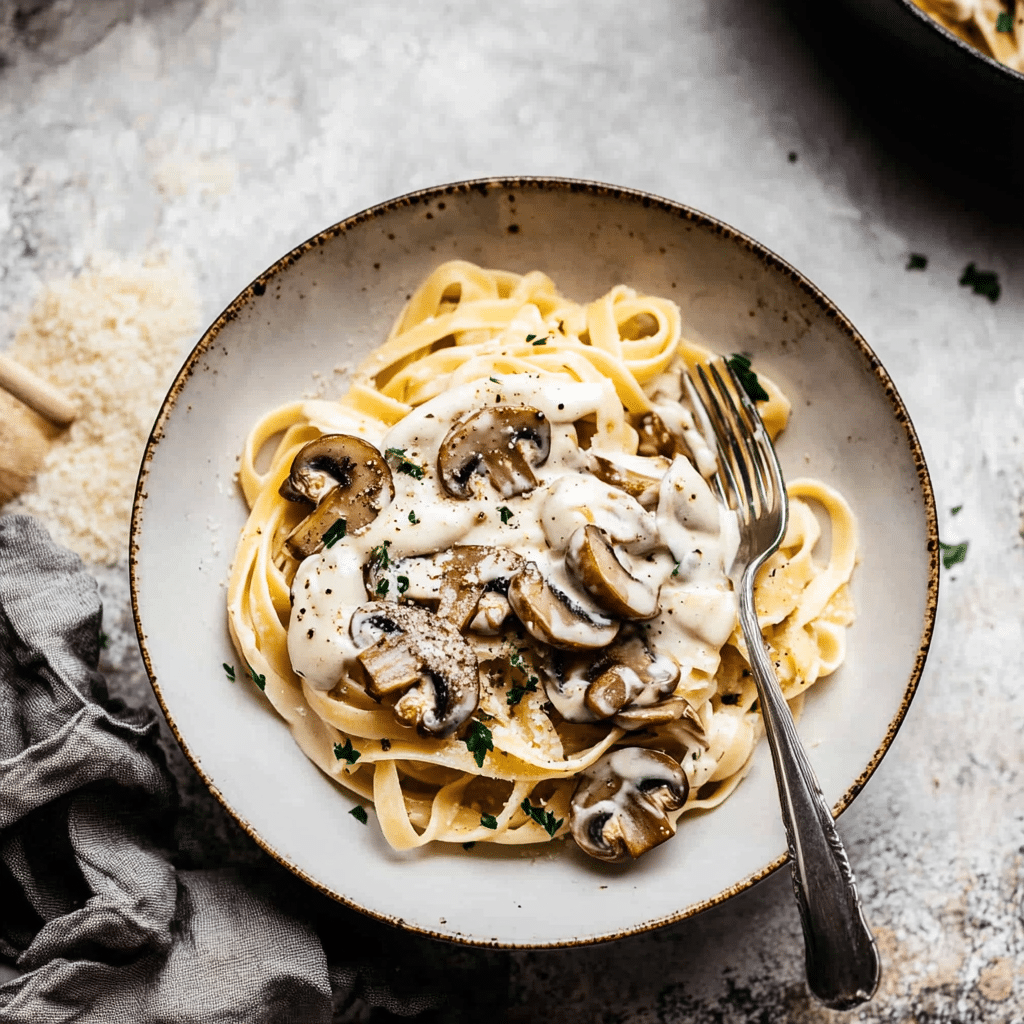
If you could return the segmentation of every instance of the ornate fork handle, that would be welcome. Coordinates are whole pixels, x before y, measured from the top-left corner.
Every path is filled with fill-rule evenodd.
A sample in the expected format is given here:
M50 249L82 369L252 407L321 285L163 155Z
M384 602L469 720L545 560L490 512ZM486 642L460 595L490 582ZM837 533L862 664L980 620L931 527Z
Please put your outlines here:
M833 1009L848 1009L871 998L879 982L880 970L878 951L862 910L848 858L781 691L758 624L753 602L753 580L761 558L745 568L739 591L740 621L747 644L778 786L791 859L792 879L805 937L808 986L822 1002Z

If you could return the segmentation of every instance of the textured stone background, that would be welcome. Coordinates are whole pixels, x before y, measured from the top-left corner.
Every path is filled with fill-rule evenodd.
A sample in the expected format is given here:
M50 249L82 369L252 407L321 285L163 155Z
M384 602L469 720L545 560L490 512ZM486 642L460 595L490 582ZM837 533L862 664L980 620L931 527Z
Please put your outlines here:
M1006 1022L1024 1020L1023 693L1020 675L1024 491L1024 174L1013 162L1012 126L997 105L960 96L924 73L888 65L892 54L878 48L854 53L842 18L742 0L565 0L330 2L323 0L0 0L0 349L42 283L74 272L98 249L130 257L167 247L193 268L207 320L281 253L329 223L409 189L481 175L548 174L586 177L647 189L701 208L756 237L801 269L839 304L874 346L905 399L930 461L944 541L970 540L968 560L944 577L935 641L918 696L888 757L841 823L884 958L885 980L872 1003L847 1016L818 1009L803 989L800 927L783 872L700 918L625 941L580 950L499 954L509 972L508 1021L625 1022ZM262 859L199 786L169 742L185 798L183 858L194 865ZM114 688L134 704L152 701L135 648L124 568L99 570L111 643L103 661ZM969 261L998 272L1004 292L996 305L956 284ZM436 944L435 959L473 965L473 955ZM910 251L929 256L926 272L904 271Z

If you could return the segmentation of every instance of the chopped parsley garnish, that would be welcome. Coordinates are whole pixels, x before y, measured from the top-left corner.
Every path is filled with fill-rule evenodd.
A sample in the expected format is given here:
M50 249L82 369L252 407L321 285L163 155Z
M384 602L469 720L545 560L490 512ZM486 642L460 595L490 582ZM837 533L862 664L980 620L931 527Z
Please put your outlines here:
M1009 13L1004 11L999 13L996 22L996 32L1012 33L1013 29L1013 21L1012 17Z
M222 666L229 681L235 682L236 678L234 666L226 663L222 663Z
M992 271L978 271L973 261L964 270L959 282L960 286L967 286L972 288L974 293L986 296L993 303L997 301L1001 293L1001 289L998 279L998 275Z
M699 749L695 749L691 754L691 758L695 761L701 758L702 751Z
M478 720L472 720L469 732L464 741L469 752L473 754L478 767L482 767L487 751L493 751L492 735L489 728Z
M527 816L538 824L553 838L564 822L564 819L556 819L551 811L546 812L540 807L535 807L530 804L528 798L523 800L521 808L527 815Z
M405 458L405 449L392 448L388 448L385 453L391 456L397 460L398 464L397 468L399 472L409 475L417 479L423 478L425 472L423 468Z
M408 577L400 574L397 578L397 589L399 594L404 594L410 588L410 582Z
M950 514L955 516L962 510L963 506L962 504L954 507L950 510Z
M525 337L526 342L532 342L537 336L533 334L530 334Z
M389 581L385 578L378 581L375 590L376 594L383 596L386 595L389 589Z
M517 706L527 693L537 692L539 679L529 672L529 667L523 659L518 649L514 649L510 657L510 663L513 669L521 672L525 678L525 683L513 685L507 695L507 706L512 707Z
M924 270L927 268L928 260L926 256L918 253L910 253L905 269L909 271L914 270Z
M943 566L948 570L957 564L965 561L969 542L966 541L959 544L953 545L947 544L940 541L939 544L942 555Z
M681 562L676 562L673 570L671 574L674 577L678 576Z
M354 764L362 754L359 751L355 750L351 742L351 738L347 738L344 745L336 742L333 746L334 753L336 760L345 760L350 765Z
M109 639L108 635L104 632L100 630L98 641L100 649L106 649L109 644Z
M497 828L497 820L495 816L488 814L481 814L480 823L483 827L493 830Z
M507 506L502 506L497 509L500 515L501 520L503 524L507 524L514 514Z
M726 363L736 375L742 387L752 401L766 401L770 398L767 392L760 383L755 372L751 368L751 361L748 356L741 354L734 354Z
M415 511L410 511L408 517L409 522L414 525L419 524L420 522L416 515Z
M532 341L532 344L534 347L539 346L546 346L547 337Z
M347 521L343 518L338 518L324 534L323 537L324 546L329 549L339 540L345 537L347 529Z
M382 570L387 568L390 563L388 552L391 542L385 539L381 544L371 549L370 556L370 565L372 570Z
M368 823L368 816L365 808L361 805L357 805L348 813L361 823L365 825Z
M489 380L494 383L498 384L502 383L499 380L493 377L489 377Z
M518 685L511 687L507 695L507 704L511 707L518 705L522 700L526 693L531 692L537 692L538 677L530 675L524 686Z
M266 680L264 675L258 674L249 664L248 668L251 676L254 682L261 691L265 691Z

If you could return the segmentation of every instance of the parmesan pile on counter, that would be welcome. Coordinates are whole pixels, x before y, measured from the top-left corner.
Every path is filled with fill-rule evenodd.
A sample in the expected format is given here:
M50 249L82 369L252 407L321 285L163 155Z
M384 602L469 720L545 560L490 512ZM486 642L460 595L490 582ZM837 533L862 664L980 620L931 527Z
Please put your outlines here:
M164 260L135 264L110 257L95 262L77 277L48 286L37 299L8 352L15 359L59 387L79 405L79 417L54 441L32 486L1 511L36 514L59 541L93 564L115 564L127 561L131 506L145 444L161 403L198 324L198 307L191 278L185 271Z

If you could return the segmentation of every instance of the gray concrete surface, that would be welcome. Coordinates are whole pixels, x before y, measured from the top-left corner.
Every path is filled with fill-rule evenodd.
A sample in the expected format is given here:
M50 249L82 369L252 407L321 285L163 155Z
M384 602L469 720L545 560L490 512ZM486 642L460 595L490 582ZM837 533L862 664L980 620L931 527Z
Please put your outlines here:
M804 991L799 923L783 873L694 920L598 948L509 954L508 1021L640 1022L1015 1022L1024 1020L1024 833L1024 690L1021 679L1024 477L1024 208L997 151L944 112L931 81L917 78L914 94L870 95L882 72L875 52L842 63L842 31L802 24L800 10L733 0L422 2L219 0L2 0L0 26L0 349L43 283L75 272L99 249L130 257L167 247L193 268L207 320L278 255L331 222L412 188L483 175L548 174L593 178L652 191L703 209L765 242L823 288L863 332L893 376L922 438L939 503L942 540L970 542L968 558L944 577L935 641L918 696L889 756L840 824L882 949L886 977L873 1002L845 1016L819 1009ZM167 744L185 796L183 856L194 865L259 859ZM124 569L102 569L109 646L103 661L114 689L135 705L151 700L134 643ZM994 304L956 283L967 262L999 272L1003 295ZM927 271L904 270L910 251L928 255Z

